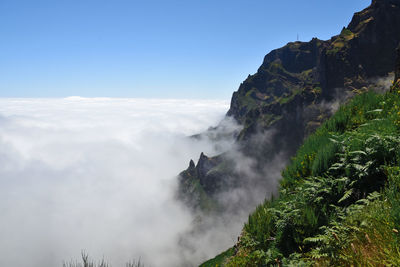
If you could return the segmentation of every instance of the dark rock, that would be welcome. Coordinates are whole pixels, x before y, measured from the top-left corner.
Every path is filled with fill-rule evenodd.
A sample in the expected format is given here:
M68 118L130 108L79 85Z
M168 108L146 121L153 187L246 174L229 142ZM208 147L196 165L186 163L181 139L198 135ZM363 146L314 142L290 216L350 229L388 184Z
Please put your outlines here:
M191 170L195 169L195 164L193 160L190 160L189 167L188 169Z
M188 169L180 173L179 178L179 184L178 197L194 209L200 208L201 209L209 209L210 204L214 206L212 198L213 194L221 189L223 181L225 180L221 179L222 175L212 170L218 166L222 161L221 156L213 157L208 157L202 152L196 166L193 160L190 161Z

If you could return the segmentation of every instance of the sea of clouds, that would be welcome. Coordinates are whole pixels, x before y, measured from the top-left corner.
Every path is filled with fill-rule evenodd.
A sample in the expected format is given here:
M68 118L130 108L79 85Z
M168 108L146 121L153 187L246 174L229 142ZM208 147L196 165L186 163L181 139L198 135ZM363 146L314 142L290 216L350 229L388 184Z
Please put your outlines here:
M81 251L85 250L94 259L104 259L115 267L124 265L127 261L140 258L148 266L180 266L182 262L182 247L178 245L181 234L190 230L194 218L183 206L174 200L174 194L177 184L176 174L187 168L190 159L197 160L201 151L212 156L230 147L231 141L216 146L209 140L198 140L187 136L205 131L209 126L216 125L223 117L229 106L229 101L199 100L123 99L70 97L61 99L0 99L0 266L15 267L31 267L62 266L62 262L80 258ZM219 233L222 239L216 248L203 242L193 244L194 264L203 259L214 255L221 249L233 244L234 240L226 240L227 235L235 237L238 233Z

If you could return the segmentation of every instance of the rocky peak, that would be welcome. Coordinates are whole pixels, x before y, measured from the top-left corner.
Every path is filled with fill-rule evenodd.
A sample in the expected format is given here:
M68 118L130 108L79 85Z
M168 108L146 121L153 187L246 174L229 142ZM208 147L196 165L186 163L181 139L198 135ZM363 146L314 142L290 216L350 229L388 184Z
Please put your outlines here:
M213 164L211 162L209 157L208 157L202 152L198 161L196 168L199 176L201 177L206 176L207 172L213 167Z
M398 0L372 0L371 6L374 7L379 7L383 5L396 4L400 3L399 2Z
M400 0L374 0L371 5L367 8L359 12L355 13L348 27L351 32L358 34L363 32L369 35L371 34L371 31L384 30L390 30L393 26L393 18L399 11L400 4ZM373 25L374 29L365 30L368 26L372 26Z
M189 166L189 170L191 170L195 168L195 164L193 160L190 160Z
M281 64L284 69L290 72L295 73L300 73L303 71L308 70L314 67L317 63L318 48L322 41L314 37L310 42L291 42L282 48L274 50L265 56L264 61L259 71L269 68L270 64L276 63L277 64Z

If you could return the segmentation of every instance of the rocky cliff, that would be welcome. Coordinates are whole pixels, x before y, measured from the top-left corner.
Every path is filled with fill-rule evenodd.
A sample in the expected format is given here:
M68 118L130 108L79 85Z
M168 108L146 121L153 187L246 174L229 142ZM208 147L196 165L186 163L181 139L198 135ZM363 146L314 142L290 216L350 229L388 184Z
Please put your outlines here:
M358 95L345 104L314 133L308 137L282 173L278 197L266 199L251 212L244 226L237 242L232 248L201 265L201 267L224 266L228 267L247 266L400 266L399 238L400 190L400 113L398 104L400 103L400 84L395 83L390 90L384 94L370 91Z
M227 114L243 125L243 130L238 134L237 141L238 149L231 153L240 153L255 160L254 170L261 174L251 181L257 188L270 185L264 180L269 179L263 172L265 165L279 155L282 162L288 160L294 153L306 136L313 132L322 122L332 114L332 103L345 100L355 94L376 87L375 78L387 76L395 67L395 51L400 41L400 0L374 0L369 7L355 14L347 27L343 28L340 34L325 41L314 38L309 42L293 42L266 55L262 64L254 75L250 75L233 94L230 108ZM243 185L245 174L236 172L226 166L235 165L228 153L210 159L202 154L197 164L191 161L189 168L180 174L179 197L194 207L204 207L204 203L213 203L218 207L218 193ZM397 66L397 75L399 75L399 66Z
M289 108L293 108L293 100L296 96L301 98L300 105L308 104L323 99L328 100L335 97L338 89L340 93L370 85L369 79L386 75L394 69L395 49L399 43L400 35L400 5L398 0L376 0L366 9L355 14L347 28L343 28L340 34L327 41L314 39L309 42L299 42L289 43L284 47L273 51L266 55L262 64L256 74L249 76L240 86L238 91L233 94L231 105L228 115L233 116L240 122L250 127L255 123L264 127L268 127L276 121L276 116L270 114L281 115Z

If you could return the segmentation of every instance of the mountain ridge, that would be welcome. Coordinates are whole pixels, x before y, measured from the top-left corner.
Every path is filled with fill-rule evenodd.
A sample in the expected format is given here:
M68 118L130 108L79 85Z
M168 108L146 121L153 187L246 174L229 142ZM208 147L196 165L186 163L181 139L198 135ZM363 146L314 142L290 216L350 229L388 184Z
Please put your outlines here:
M395 49L400 42L400 0L374 0L369 7L355 14L348 26L343 28L340 34L325 41L314 38L309 42L292 42L281 48L273 50L264 57L264 61L255 74L249 76L233 94L230 107L227 116L234 119L244 127L236 136L237 149L231 153L239 152L256 161L254 168L260 175L252 181L258 189L269 185L262 170L265 164L279 155L284 162L289 160L306 137L316 129L333 113L332 104L336 102L343 102L362 91L378 89L374 78L387 75L395 69ZM190 167L179 175L178 197L195 210L201 210L206 206L206 210L218 209L218 194L233 189L247 186L243 174L233 171L235 163L226 156L229 152L213 157L201 156L197 164L190 163ZM263 140L254 136L269 135ZM248 194L253 193L250 187ZM225 208L220 206L219 212Z
M282 173L278 197L268 198L251 213L235 245L216 257L200 265L202 267L231 266L400 266L399 242L400 204L400 141L400 67L400 44L396 51L395 70L395 78L389 92L381 94L371 91L363 92L344 105L313 134L308 137Z

